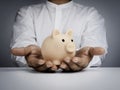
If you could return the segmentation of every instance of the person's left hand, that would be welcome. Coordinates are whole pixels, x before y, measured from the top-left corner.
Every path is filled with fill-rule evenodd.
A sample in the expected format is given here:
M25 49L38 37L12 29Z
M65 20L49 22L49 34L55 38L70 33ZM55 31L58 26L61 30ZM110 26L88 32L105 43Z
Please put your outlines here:
M106 52L105 51L103 48L99 47L93 47L95 48L91 47L85 47L76 52L75 58L74 56L71 60L69 57L67 57L65 58L60 67L63 71L78 71L82 70L87 67L90 62L92 59L94 55L102 55Z

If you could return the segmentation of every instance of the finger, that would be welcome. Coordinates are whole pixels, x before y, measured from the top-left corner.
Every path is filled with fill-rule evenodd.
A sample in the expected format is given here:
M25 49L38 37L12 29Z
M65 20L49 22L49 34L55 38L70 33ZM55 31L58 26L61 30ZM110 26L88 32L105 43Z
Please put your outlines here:
M57 71L58 67L55 65L54 65L49 69L52 71Z
M74 63L78 63L80 60L80 58L78 57L73 57L72 60Z
M72 60L75 64L79 66L80 70L81 70L88 66L89 62L89 60L84 57L85 58L81 57L83 58L78 57L74 57Z
M90 47L84 47L82 48L76 52L76 56L84 56L84 55L88 56L89 55L89 51Z
M40 65L37 67L34 68L36 71L43 72L43 71L48 71L48 72L50 71L51 72L51 71L55 71L56 70L56 67L55 66L53 66L53 63L51 61L46 61L46 63L44 63L43 65ZM45 61L45 60L44 60Z
M66 57L68 58L64 58L66 59L64 60L68 67L73 71L77 71L81 68L69 59L71 58Z
M45 60L40 59L38 62L38 65L42 65L45 64Z
M30 52L31 54L31 45L26 47L15 48L11 49L11 53L14 55L19 56L25 56L29 54Z
M46 63L47 68L49 68L48 71L52 72L57 71L58 68L57 65L55 65L55 64L58 64L56 62L53 63L53 61L48 61ZM55 63L55 64L54 63Z
M34 60L33 62L33 60L27 64L29 64L29 66L33 67L37 67L41 66L45 64L45 61L40 59L41 60Z
M30 67L38 67L44 64L45 64L45 60L35 58L34 55L32 58L32 54L29 58L28 56L27 62Z
M33 67L36 71L40 72L45 71L47 71L48 67L47 69L46 64L44 64L38 67Z
M33 52L37 52L38 54L38 51L41 55L41 52L39 51L41 51L39 47L35 45L30 45L26 47L15 48L11 49L11 53L14 55L19 56L25 56L29 54L33 51Z
M50 61L46 61L46 65L48 69L49 68L53 66L53 63Z
M24 47L20 47L22 48L15 48L11 49L11 53L14 55L19 56L24 56L30 52L29 50Z
M61 69L65 71L70 71L70 69L63 61L60 66Z
M105 53L105 49L100 47L93 47L95 48L90 48L89 53L92 55L103 55Z

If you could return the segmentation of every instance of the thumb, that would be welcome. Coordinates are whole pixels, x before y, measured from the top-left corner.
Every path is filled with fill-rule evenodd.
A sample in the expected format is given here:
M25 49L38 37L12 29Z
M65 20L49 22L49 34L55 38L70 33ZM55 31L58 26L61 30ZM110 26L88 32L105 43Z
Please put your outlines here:
M84 47L82 48L76 52L76 56L82 56L87 55L88 56L89 55L89 51L90 47Z
M24 56L28 55L31 51L32 50L28 47L22 47L20 48L15 48L11 49L11 53L14 55L19 56Z
M92 47L89 49L89 53L92 55L103 55L105 53L105 49L101 47Z

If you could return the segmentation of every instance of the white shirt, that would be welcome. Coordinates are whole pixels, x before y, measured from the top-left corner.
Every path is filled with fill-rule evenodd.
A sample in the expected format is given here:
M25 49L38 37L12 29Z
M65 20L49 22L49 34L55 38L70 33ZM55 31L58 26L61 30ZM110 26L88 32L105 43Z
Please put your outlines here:
M76 45L76 49L79 49L86 46L97 47L95 46L103 47L107 52L106 33L104 25L104 20L100 14L92 7L87 7L76 3L72 1L69 2L65 4L57 5L48 1L45 3L34 5L24 7L19 10L16 18L15 23L13 27L13 37L11 43L11 48L20 47L25 47L31 44L35 44L36 45L41 46L41 45L43 41L47 36L51 34L52 30L57 29L62 33L66 32L66 30L71 29L73 30L73 38ZM97 66L101 65L101 58L98 56L94 56L92 61L90 62L89 66ZM25 66L26 64L26 60L22 57L14 56L14 59L19 66Z

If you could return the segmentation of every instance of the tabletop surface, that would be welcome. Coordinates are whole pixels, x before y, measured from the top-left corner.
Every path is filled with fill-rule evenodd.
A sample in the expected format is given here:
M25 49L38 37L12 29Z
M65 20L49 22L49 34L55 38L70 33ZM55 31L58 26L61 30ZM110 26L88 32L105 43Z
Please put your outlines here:
M92 68L86 69L80 72L68 73L43 73L37 72L30 68L0 68L0 90L120 90L120 68Z

